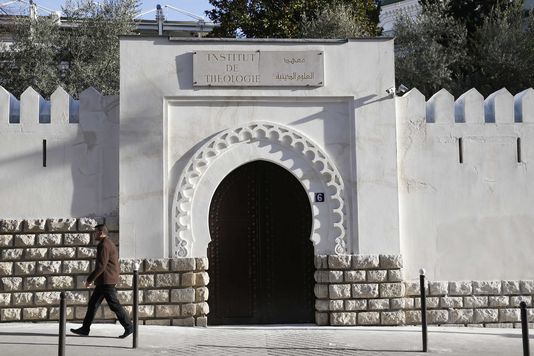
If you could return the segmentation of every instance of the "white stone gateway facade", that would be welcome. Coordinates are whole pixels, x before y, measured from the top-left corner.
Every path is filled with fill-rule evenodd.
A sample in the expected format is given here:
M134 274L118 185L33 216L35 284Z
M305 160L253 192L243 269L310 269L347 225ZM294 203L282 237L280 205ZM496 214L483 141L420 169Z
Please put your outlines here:
M259 159L275 162L292 172L303 184L313 205L314 225L312 237L318 254L346 253L355 250L365 253L376 251L399 253L397 181L394 109L394 100L384 91L394 85L392 42L388 40L331 41L327 42L189 41L128 38L122 40L121 57L126 59L121 65L120 211L121 233L131 237L123 243L123 254L132 256L141 251L148 256L205 256L209 239L207 213L213 192L227 174L245 163ZM323 52L325 84L317 87L303 85L289 86L195 86L193 82L193 57L195 52L209 50L247 53L259 51L269 52L318 51ZM325 204L313 204L313 194L319 192L327 194ZM151 173L139 182L138 175L140 171ZM380 67L382 72L377 81L375 75Z
M534 90L528 89L514 96L503 88L485 99L474 89L456 99L443 89L427 101L415 88L400 98L388 93L394 85L393 40L388 38L344 40L199 40L127 37L121 39L121 97L104 97L92 89L83 92L76 104L60 87L48 103L29 87L19 102L4 90L0 96L0 163L3 199L0 203L0 321L57 319L57 292L68 289L72 308L69 319L79 320L88 296L79 283L90 269L93 252L87 247L88 231L98 220L110 223L119 248L125 275L121 284L123 301L131 304L131 264L140 258L143 262L142 320L146 323L184 325L315 322L320 325L399 325L420 323L417 277L419 268L425 267L429 281L429 319L434 324L513 324L519 321L519 301L531 303L534 292L534 223L531 162L534 156Z

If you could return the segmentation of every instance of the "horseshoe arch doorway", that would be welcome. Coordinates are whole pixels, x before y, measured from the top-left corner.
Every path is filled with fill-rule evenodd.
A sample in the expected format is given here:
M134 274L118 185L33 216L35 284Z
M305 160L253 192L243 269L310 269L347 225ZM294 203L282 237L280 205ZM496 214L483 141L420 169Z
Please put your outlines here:
M312 226L312 216L309 198L301 183L287 170L274 163L258 160L239 167L226 176L218 186L210 203L209 218L209 228L211 239L208 248L210 282L208 286L210 311L208 321L209 325L314 323L314 249L310 237Z

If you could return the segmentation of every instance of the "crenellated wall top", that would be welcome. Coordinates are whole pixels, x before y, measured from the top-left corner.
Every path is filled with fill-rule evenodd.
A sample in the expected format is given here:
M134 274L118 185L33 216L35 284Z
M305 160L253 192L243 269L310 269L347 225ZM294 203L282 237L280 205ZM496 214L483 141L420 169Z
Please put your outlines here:
M107 103L111 101L117 102L117 97L105 97L95 89L91 87L83 91L80 95L80 99L76 100L61 87L58 87L50 97L50 100L46 100L35 90L29 86L21 95L19 99L4 88L0 86L0 125L4 126L8 124L13 125L33 126L41 124L53 125L76 124L80 122L80 111L90 112L107 111Z
M480 124L489 123L502 124L525 123L534 123L534 89L529 88L513 96L505 87L484 98L475 88L467 91L455 100L454 96L443 88L427 100L421 92L414 88L404 95L397 98L397 117L401 120L415 122L419 121L436 124L464 123L471 124Z

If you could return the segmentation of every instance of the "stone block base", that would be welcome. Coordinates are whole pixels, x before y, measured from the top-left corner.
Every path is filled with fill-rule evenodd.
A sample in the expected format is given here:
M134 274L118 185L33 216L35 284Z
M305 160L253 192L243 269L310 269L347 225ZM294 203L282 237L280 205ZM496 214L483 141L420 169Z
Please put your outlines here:
M84 318L91 291L85 288L83 284L94 265L96 246L91 244L91 232L96 224L104 221L103 217L70 219L0 220L0 322L41 321L53 321L59 318L59 293L65 290L67 299L67 320L81 322ZM140 263L139 276L139 321L144 324L178 325L183 326L206 326L209 309L207 302L209 277L207 272L208 262L206 258L185 258L181 259L120 259L121 275L117 287L119 300L131 316L133 301L133 270L136 263ZM114 322L116 317L104 302L96 314L95 322ZM110 232L110 238L118 246L118 225L115 218L106 218Z
M419 281L404 281L402 275L402 259L400 255L361 255L327 256L316 256L315 267L316 324L321 325L381 325L385 326L398 325L419 325L421 321ZM510 280L504 281L429 281L427 292L428 323L436 325L455 325L491 327L520 327L519 303L524 300L530 308L534 295L534 280ZM534 323L534 310L528 309L529 324Z

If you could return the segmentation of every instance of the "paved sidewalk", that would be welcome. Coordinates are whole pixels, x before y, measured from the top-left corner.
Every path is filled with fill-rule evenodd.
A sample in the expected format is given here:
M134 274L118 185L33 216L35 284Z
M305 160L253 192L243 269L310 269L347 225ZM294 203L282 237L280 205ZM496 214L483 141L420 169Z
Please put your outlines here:
M84 356L105 355L289 355L321 356L334 355L426 355L420 351L421 345L420 327L339 327L287 326L214 327L198 328L149 326L140 326L139 349L131 350L132 338L124 339L115 338L123 332L121 325L105 324L98 324L93 326L90 337L73 336L69 331L67 338L66 355ZM522 355L521 331L517 329L430 327L429 332L429 354L444 355ZM20 355L57 355L58 324L50 323L18 323L14 324L0 324L0 356ZM67 323L67 330L80 325Z

